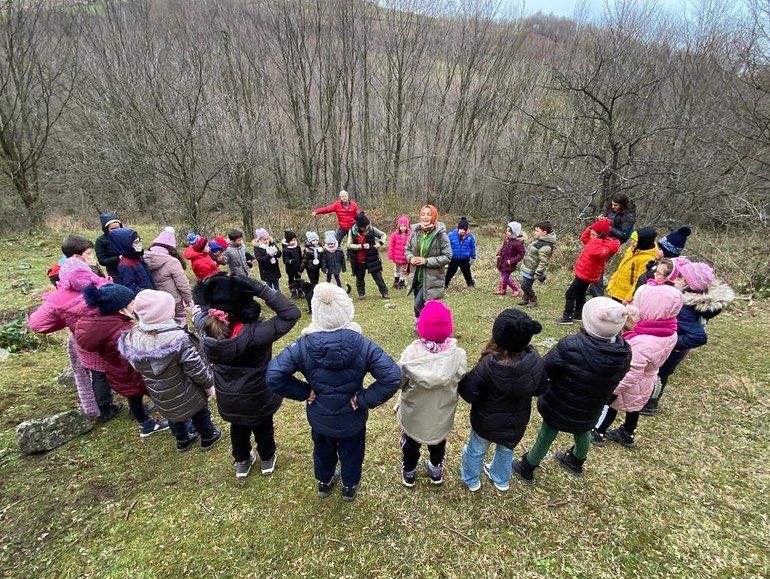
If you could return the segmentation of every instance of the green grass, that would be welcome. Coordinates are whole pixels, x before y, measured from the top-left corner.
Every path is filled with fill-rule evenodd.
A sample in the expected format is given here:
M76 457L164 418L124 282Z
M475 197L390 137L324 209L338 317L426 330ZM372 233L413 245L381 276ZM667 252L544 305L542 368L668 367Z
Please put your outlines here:
M469 433L468 406L461 401L448 446L448 473L443 488L431 488L422 476L412 491L400 486L398 428L389 403L370 414L363 484L357 501L346 505L337 494L324 501L316 499L311 460L311 443L302 405L287 400L276 417L279 458L275 475L235 480L226 440L210 453L176 454L170 435L141 440L126 415L43 456L19 457L13 428L22 420L75 407L76 393L55 383L55 375L67 364L62 337L51 340L44 351L15 355L0 364L0 521L0 575L11 576L273 576L346 577L371 576L671 577L762 577L770 575L768 424L770 362L765 349L770 340L770 311L763 301L750 308L742 303L709 324L709 344L692 354L673 377L658 417L642 418L634 451L611 445L590 451L583 480L572 479L547 458L532 489L515 484L503 495L487 484L476 495L467 492L457 477L460 450ZM455 311L457 333L472 365L489 336L493 318L513 300L490 294L496 279L491 263L499 240L488 236L479 241L484 250L476 267L477 289L464 290L459 273L446 301ZM14 241L6 245L0 280L1 310L33 307L46 284L45 269L55 258L54 243L26 246ZM370 298L355 305L363 330L396 358L411 339L411 300L395 290L388 310L368 280ZM545 328L535 342L564 336L571 330L549 323L558 315L569 272L564 268L538 288L542 306L534 312ZM541 421L535 410L521 446L531 445ZM26 296L12 291L20 279L36 286ZM309 319L306 315L275 351L294 338ZM565 448L571 441L561 434L553 448ZM17 269L22 260L34 268Z

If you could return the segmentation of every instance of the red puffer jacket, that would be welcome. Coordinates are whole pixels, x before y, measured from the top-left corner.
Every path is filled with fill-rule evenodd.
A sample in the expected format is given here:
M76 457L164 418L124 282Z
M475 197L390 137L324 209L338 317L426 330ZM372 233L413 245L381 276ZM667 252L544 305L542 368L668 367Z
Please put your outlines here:
M338 221L339 227L345 231L349 231L355 223L356 216L359 212L358 204L355 201L349 200L347 209L339 199L334 203L327 206L315 209L315 213L318 215L332 213L336 213Z
M584 281L591 283L597 282L601 277L603 273L607 262L619 249L621 244L618 239L610 237L604 238L592 238L590 234L591 228L587 227L580 236L580 240L585 245L577 260L573 269L574 275Z
M219 271L219 268L208 253L200 252L196 251L192 246L188 246L183 253L184 258L188 260L191 264L192 271L198 280L202 281L208 277L215 274Z

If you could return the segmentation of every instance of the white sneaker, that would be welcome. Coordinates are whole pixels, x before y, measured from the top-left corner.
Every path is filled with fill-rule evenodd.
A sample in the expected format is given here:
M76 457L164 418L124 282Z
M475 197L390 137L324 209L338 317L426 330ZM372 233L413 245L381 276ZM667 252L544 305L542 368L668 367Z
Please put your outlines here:
M264 476L270 475L274 472L277 458L277 452L275 452L273 456L270 460L266 461L261 461L261 474Z
M470 492L476 492L480 490L482 485L481 484L480 480L474 485L466 485L467 487Z
M510 487L509 483L498 483L493 480L490 473L489 469L491 466L491 464L484 464L483 470L486 475L498 491L504 492L508 491Z
M234 463L236 476L238 478L244 478L248 476L253 465L256 461L256 456L253 450L250 454L249 459L239 462L237 461Z

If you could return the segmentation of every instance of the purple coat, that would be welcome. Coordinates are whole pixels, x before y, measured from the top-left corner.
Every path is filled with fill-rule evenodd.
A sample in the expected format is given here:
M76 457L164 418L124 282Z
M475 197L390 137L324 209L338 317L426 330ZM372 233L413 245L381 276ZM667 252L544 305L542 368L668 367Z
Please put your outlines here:
M523 259L526 252L522 238L512 238L506 237L500 249L497 254L497 258L496 265L497 269L503 273L510 273L516 270L518 263Z

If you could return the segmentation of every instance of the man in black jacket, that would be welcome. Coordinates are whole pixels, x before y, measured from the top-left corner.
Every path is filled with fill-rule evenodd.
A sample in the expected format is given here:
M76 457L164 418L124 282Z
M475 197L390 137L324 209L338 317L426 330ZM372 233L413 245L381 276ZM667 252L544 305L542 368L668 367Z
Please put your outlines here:
M120 260L120 252L108 236L111 230L123 227L122 223L118 218L116 214L112 212L105 212L100 214L100 220L103 233L95 242L95 251L98 263L106 269L109 276L112 277L114 283L120 284L121 280L117 270L118 264Z

